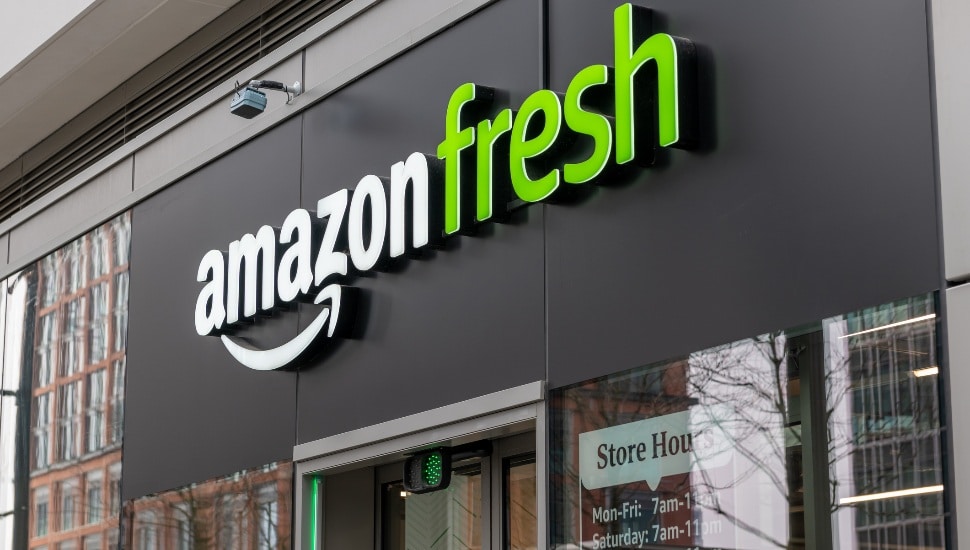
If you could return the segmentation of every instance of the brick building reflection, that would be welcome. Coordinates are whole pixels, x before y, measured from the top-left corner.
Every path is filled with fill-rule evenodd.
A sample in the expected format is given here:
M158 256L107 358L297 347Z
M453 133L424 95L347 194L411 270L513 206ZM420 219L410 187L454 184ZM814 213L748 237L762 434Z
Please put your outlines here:
M28 329L23 357L32 363L29 469L29 509L28 536L30 549L85 550L112 548L117 546L120 508L121 452L124 406L125 361L128 300L128 253L130 238L130 218L126 213L40 260L25 276L35 277L34 292L27 297L26 322Z
M201 550L205 549L236 550L286 550L291 546L292 463L273 463L273 464L127 502L124 511L123 548L133 550Z

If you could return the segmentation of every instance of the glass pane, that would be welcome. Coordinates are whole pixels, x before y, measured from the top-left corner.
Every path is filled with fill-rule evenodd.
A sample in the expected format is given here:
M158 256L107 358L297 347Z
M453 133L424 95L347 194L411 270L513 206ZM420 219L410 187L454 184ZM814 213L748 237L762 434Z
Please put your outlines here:
M609 548L678 546L728 548L833 548L848 550L876 548L943 549L944 521L942 430L934 296L926 295L834 317L808 327L771 333L553 391L554 433L552 457L553 542L560 548Z
M830 320L825 325L828 359L826 367L826 397L830 421L829 461L832 493L835 497L832 509L833 534L837 548L844 550L871 548L876 540L900 549L928 549L943 548L940 535L943 515L943 483L936 322L932 296L923 296L857 312Z
M505 475L506 482L504 507L506 515L507 547L511 550L535 550L537 546L537 498L536 467L534 455L523 459L515 459L507 461Z
M167 549L178 550L205 550L212 549L289 550L291 537L292 463L272 463L257 469L244 471L158 494L126 502L124 516L126 531L134 535L124 543L123 548L135 550Z
M698 546L720 548L802 548L804 533L801 498L800 419L798 412L800 386L785 333L774 333L693 354L687 357L582 384L563 391L553 403L565 429L559 434L565 447L559 463L562 478L559 501L566 514L558 535L563 543L594 548L673 546Z
M45 257L8 280L6 326L4 370L19 371L28 384L22 391L32 408L20 424L7 424L17 416L1 416L4 431L11 427L24 433L18 440L29 442L29 447L15 450L24 459L19 482L24 513L22 537L13 548L102 548L119 539L121 459L121 413L124 389L122 377L115 379L115 365L123 365L126 349L112 345L114 318L127 322L127 289L116 299L114 287L120 274L128 272L127 258L111 253L119 247L128 252L128 214L124 214ZM0 466L11 463L6 454L0 458Z
M482 479L480 465L454 469L449 487L444 490L422 494L412 494L405 491L401 482L386 484L383 489L383 550L407 550L419 548L429 550L480 550L482 546L481 538L482 534Z

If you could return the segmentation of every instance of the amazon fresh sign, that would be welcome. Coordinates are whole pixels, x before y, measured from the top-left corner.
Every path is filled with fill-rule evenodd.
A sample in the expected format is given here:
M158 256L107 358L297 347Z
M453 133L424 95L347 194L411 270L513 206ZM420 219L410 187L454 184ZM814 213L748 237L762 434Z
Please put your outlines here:
M650 35L651 11L625 3L614 11L614 66L592 65L577 72L564 94L542 89L528 96L516 111L495 104L493 89L470 82L455 89L447 106L445 134L435 157L417 152L390 167L389 182L375 175L364 175L352 191L342 190L320 199L315 212L304 209L293 210L278 228L267 225L228 244L228 251L212 250L203 256L196 279L204 285L198 297L194 322L199 335L217 335L236 360L253 369L270 370L290 365L321 342L345 333L352 321L354 289L339 282L355 273L384 269L393 260L439 243L444 238L507 215L511 198L528 204L553 198L569 187L603 179L608 169L634 162L647 166L653 159L654 146L690 148L694 141L694 46L689 40L661 33ZM232 335L235 328L297 300L329 305L296 338L275 349L258 350Z

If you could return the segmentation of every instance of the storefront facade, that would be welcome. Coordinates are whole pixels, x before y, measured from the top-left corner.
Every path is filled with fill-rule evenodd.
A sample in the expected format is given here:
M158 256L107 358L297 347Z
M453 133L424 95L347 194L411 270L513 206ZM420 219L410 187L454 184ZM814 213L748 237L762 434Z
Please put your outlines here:
M801 4L480 0L427 2L347 1L236 77L302 82L305 92L289 101L269 91L267 112L244 122L228 113L232 86L209 93L77 177L74 190L6 228L4 326L0 544L11 548L376 548L957 548L967 491L956 467L970 440L957 431L966 320L963 268L959 129L938 121L956 110L948 26L937 24L943 6L899 1ZM448 489L420 494L404 484L406 458L437 448L456 451Z

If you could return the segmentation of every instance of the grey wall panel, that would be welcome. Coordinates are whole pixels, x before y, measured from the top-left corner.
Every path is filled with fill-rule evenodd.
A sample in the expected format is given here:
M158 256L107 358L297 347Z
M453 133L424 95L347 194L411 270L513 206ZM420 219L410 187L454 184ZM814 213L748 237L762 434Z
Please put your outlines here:
M132 160L130 156L56 202L40 213L11 230L10 261L17 265L25 265L35 258L39 249L49 251L55 249L66 240L90 229L89 223L93 220L103 221L113 214L112 206L129 194L132 188Z
M375 473L373 468L361 468L350 472L326 476L324 481L323 540L323 548L353 548L368 549L374 547L375 525Z
M942 371L943 380L948 381L949 395L954 396L948 400L951 411L950 419L964 419L970 417L970 400L959 398L970 391L970 338L966 337L970 334L970 285L966 284L946 290L946 323L948 350L947 368ZM952 469L952 476L955 481L954 490L956 507L956 520L953 524L956 533L970 538L970 472L965 468L958 466ZM970 438L962 435L961 424L959 420L950 428L957 431L951 434L953 465L964 465L970 461Z
M193 319L196 298L202 286L194 280L201 258L210 249L226 250L230 242L266 224L279 224L299 202L301 120L296 117L137 206L133 212L129 344L124 450L123 498L127 499L290 457L294 443L296 374L289 372L256 372L235 363L217 338L196 335ZM296 335L296 311L264 320L241 335L252 338L256 345L274 346Z
M543 211L538 206L523 211L514 224L486 226L479 237L458 237L450 248L410 262L400 271L359 278L353 284L363 289L366 298L362 313L366 318L360 339L345 341L299 374L299 442L305 442L544 378ZM537 2L507 1L495 4L337 93L305 114L303 206L314 209L317 199L341 188L353 188L366 173L389 177L391 165L415 151L435 154L444 132L444 118L451 91L469 80L509 92L513 108L541 85L538 45L539 11ZM304 307L302 319L310 319L309 308Z
M579 205L547 207L548 302L550 385L562 385L771 330L937 288L940 280L934 178L925 5L921 2L886 0L799 2L689 2L658 0L649 3L658 13L661 30L692 39L699 47L703 148L696 152L674 151L664 164L645 170L630 184L603 188ZM552 87L562 91L579 68L595 63L612 64L612 4L587 0L550 1L550 71Z
M970 86L970 66L966 59L966 52L970 50L970 35L966 31L970 21L970 3L957 0L933 0L931 4L935 82L941 195L942 202L946 274L947 280L966 280L970 277L970 218L966 214L970 207L970 156L966 155L970 147L970 104L967 100L967 90Z

